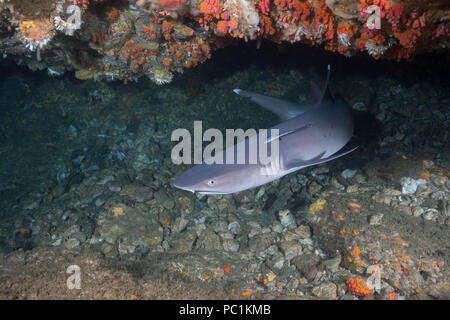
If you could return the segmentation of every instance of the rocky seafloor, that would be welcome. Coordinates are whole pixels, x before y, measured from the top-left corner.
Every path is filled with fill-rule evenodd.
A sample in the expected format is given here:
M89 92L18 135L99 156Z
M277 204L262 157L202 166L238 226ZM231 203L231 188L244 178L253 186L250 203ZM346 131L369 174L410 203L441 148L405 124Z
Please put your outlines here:
M450 83L447 57L436 55L418 57L415 63L391 63L356 57L349 59L311 49L290 47L281 51L271 45L265 50L254 50L252 43L241 47L222 50L209 62L175 79L170 85L158 86L146 80L130 85L77 80L70 76L51 78L43 72L34 73L4 64L0 71L0 298L17 299L65 298L126 299L171 298L282 299L450 299L449 132ZM301 170L264 186L232 195L217 196L195 195L172 187L173 180L189 166L175 166L171 160L171 132L177 128L193 128L193 120L203 120L203 128L267 128L279 122L275 116L233 93L233 88L242 88L295 101L309 101L309 80L323 84L328 62L332 65L331 91L343 97L355 111L357 151L335 161ZM81 271L81 289L68 290L66 269L77 264Z

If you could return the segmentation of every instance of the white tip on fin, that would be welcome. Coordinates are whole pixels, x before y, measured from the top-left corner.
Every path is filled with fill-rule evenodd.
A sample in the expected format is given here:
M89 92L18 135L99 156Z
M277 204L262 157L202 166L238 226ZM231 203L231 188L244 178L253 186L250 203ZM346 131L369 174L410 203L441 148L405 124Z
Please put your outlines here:
M251 98L256 94L254 93L253 92L240 89L233 89L233 92L243 97Z
M327 76L325 84L323 89L319 100L317 105L320 106L322 102L327 91L328 86L331 72L331 67L329 64L327 67Z

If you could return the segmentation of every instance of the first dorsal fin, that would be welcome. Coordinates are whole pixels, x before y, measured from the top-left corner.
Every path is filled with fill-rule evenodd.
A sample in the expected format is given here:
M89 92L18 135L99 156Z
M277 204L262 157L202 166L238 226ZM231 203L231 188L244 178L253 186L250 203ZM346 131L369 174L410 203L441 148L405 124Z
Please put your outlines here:
M292 118L302 114L306 112L311 106L303 105L273 97L264 95L258 93L240 89L234 89L233 92L241 96L249 98L254 102L266 109L274 113L279 116L282 121L285 121Z
M328 87L331 73L331 67L332 66L328 65L327 69L327 76L326 81L324 87L321 92L317 105L319 107L325 99L329 99L333 100L333 98L330 92Z

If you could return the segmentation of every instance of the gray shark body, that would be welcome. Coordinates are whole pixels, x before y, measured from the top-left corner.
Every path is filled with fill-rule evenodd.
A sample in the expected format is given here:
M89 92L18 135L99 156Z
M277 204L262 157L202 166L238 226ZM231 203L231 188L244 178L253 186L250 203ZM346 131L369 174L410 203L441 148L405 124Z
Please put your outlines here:
M294 103L284 102L281 109L276 109L277 98L264 99L266 96L246 91L243 95L249 97L262 106L266 105L275 110L280 117L287 120L270 129L278 129L278 136L271 136L267 137L256 134L226 149L215 157L223 157L223 164L199 164L189 169L178 177L174 182L174 186L187 191L205 194L230 194L263 185L306 167L326 162L335 159L351 152L357 148L336 154L349 141L353 134L353 119L350 108L343 100L324 99L325 92L328 81L328 74L327 83L318 103L307 108L300 106L296 109ZM249 159L250 144L255 143L259 146L259 140L263 139L268 142L277 137L279 144L279 157L274 157L269 164L263 164L259 160L252 165ZM245 144L245 164L236 163L240 144ZM226 154L231 151L232 147L235 159L234 164L226 164ZM236 93L241 94L242 90L235 89ZM271 143L267 143L270 154Z

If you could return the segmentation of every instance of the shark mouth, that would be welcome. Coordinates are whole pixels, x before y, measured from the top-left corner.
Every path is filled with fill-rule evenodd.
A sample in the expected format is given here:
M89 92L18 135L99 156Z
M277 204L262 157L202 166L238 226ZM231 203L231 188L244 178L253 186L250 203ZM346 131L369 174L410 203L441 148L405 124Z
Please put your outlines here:
M191 192L195 194L196 191L191 189L187 187L183 187L178 185L175 183L174 182L173 187L174 187L182 190Z
M233 192L221 192L205 191L192 191L195 195L195 193L209 195L217 195L230 194Z
M194 190L188 187L182 187L175 184L173 184L173 186L179 189L190 192L194 194L214 195L216 195L229 194L233 192L225 192L219 191L217 192L209 190Z

